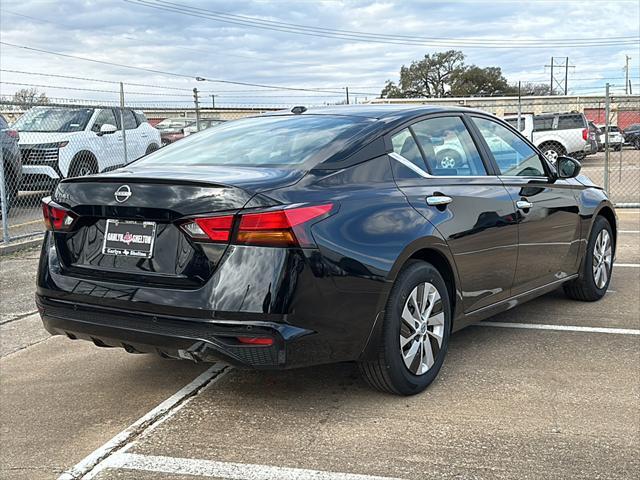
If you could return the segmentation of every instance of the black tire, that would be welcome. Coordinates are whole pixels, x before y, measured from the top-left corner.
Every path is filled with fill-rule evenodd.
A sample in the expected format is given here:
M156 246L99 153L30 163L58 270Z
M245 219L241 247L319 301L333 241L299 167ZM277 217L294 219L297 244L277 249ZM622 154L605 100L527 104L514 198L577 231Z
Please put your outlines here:
M154 144L150 144L147 148L145 154L146 155L147 155L159 149L158 145Z
M562 145L554 142L543 144L539 147L542 152L547 158L550 162L551 161L554 165L558 157L566 155L566 151Z
M615 249L614 238L610 224L603 216L597 216L594 222L585 254L581 267L578 278L564 284L563 287L565 293L569 298L582 301L596 301L602 298L606 293L611 279L613 260L613 252ZM609 266L604 265L607 270L607 278L603 285L597 285L594 270L594 251L598 237L604 231L606 231L610 240L611 250L611 258Z
M69 170L68 178L75 177L79 177L91 175L98 173L97 164L95 160L91 155L87 154L79 154L72 162L71 166Z
M636 138L638 139L635 139L633 144L635 149L636 149L640 150L640 138Z
M369 385L378 390L399 395L412 395L422 392L437 376L446 356L451 328L451 310L449 297L445 282L438 270L431 264L421 261L411 261L400 273L393 286L387 302L383 323L381 336L375 359L368 361L359 362L360 370ZM429 334L422 332L423 337L429 337L433 355L433 363L424 373L416 374L409 369L403 359L400 337L402 331L406 331L407 325L401 318L405 305L414 289L425 283L433 285L441 300L434 302L431 318L435 318L437 312L443 312L441 343L436 352L437 341ZM422 368L422 356L419 361Z

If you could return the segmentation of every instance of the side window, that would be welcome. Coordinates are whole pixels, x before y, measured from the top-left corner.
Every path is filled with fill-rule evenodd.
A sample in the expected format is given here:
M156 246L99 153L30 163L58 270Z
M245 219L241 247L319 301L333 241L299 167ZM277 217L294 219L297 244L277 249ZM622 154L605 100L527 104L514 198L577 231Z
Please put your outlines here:
M573 115L560 115L558 118L557 130L570 129L578 129L585 128L585 120L583 116L579 114Z
M542 160L536 152L519 136L507 128L494 121L483 118L476 117L472 119L477 126L485 140L497 164L502 175L511 176L545 176Z
M425 171L426 167L419 149L414 138L409 129L404 129L392 137L393 151L405 158L422 170Z
M124 108L123 113L124 123L124 127L126 130L135 129L138 127L135 117L132 111Z
M135 112L136 111L133 112L137 122L138 127L144 123L148 122L148 121L145 115L141 112Z
M437 117L411 125L413 130L425 154L427 165L431 174L437 176L485 176L487 173L479 153L461 117Z
M518 119L516 118L508 118L503 120L510 125L515 129L518 129ZM519 131L524 131L525 129L525 119L521 117L520 122L520 126Z
M117 122L114 113L112 109L102 109L98 114L91 129L94 132L99 132L101 128L105 124L109 124L117 127Z
M534 131L544 131L553 129L553 125L554 117L552 116L535 116L533 123L534 127Z

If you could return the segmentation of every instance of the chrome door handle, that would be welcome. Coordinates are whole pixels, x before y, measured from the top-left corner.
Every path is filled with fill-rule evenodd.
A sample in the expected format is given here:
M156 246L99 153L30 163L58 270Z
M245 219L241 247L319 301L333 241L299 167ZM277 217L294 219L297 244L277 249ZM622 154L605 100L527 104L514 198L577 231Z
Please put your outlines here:
M520 209L524 210L525 209L530 209L533 205L534 204L530 202L525 200L518 200L516 203L517 208Z
M454 200L450 197L446 196L431 196L427 197L426 201L429 206L439 206L446 205L452 202Z

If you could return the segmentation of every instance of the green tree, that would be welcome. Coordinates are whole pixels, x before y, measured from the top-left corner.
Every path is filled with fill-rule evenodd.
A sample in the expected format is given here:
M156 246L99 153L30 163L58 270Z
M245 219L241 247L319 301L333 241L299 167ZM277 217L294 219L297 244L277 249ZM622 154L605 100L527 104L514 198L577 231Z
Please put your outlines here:
M382 98L423 97L442 97L446 95L450 88L452 76L464 67L464 56L462 52L453 50L425 55L423 59L412 62L408 67L403 65L400 70L400 80L397 86L392 82L388 82L381 93Z
M48 104L48 99L45 93L41 93L35 88L24 88L15 92L13 98L13 102L25 107L29 107L40 104Z
M549 84L541 83L535 83L528 82L521 84L521 96L542 96L550 94L550 88ZM517 84L512 88L514 88L514 95L517 95L518 91Z
M405 98L406 96L394 82L387 80L385 86L381 92L381 98Z
M455 96L514 96L518 94L518 86L509 83L503 75L500 67L488 67L484 68L473 65L464 65L464 54L460 51L450 50L425 55L423 59L414 61L408 66L403 65L400 70L400 78L398 83L388 80L381 92L381 98L409 98ZM521 95L549 95L549 85L536 83L522 83L521 88Z
M489 67L483 68L472 65L454 72L452 76L451 95L463 97L474 96L500 96L509 95L513 93L511 88L506 78L502 75L501 68L497 67Z

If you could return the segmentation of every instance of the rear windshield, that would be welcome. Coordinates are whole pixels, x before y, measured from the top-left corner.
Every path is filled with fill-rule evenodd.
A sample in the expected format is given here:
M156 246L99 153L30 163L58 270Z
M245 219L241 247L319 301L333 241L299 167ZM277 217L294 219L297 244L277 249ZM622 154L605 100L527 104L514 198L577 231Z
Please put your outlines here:
M355 117L320 115L289 115L285 116L259 117L228 122L210 129L205 130L161 149L137 162L136 165L178 165L183 166L202 165L275 166L285 167L303 164L330 145L338 147L371 124L371 120Z

